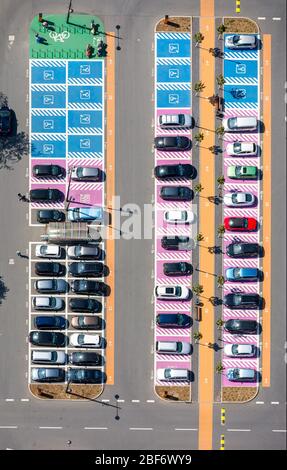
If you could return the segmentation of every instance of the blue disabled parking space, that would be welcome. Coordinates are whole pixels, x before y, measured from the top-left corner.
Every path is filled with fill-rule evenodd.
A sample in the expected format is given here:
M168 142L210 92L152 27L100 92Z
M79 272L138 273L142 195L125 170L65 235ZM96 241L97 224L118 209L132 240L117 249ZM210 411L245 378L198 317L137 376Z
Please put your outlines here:
M239 85L235 86L231 85L224 85L224 97L227 102L246 103L257 103L258 101L258 87L256 86L249 86Z
M179 65L157 65L157 81L160 82L190 82L191 80L191 70L190 65L183 65L177 64Z
M97 156L96 154L102 154L103 148L103 137L100 135L68 135L68 147L69 157L72 154L77 154L79 153L84 154L88 153L92 155Z
M102 92L102 86L68 86L68 99L69 103L79 103L84 106L87 104L101 104L103 99Z
M31 156L34 158L48 158L46 159L53 158L65 158L66 152L66 147L65 136L64 140L48 139L47 140L39 139L34 135L31 139ZM59 137L56 138L59 139Z
M103 76L103 60L98 60L100 61L95 61L91 62L87 61L68 61L68 83L81 83L87 81L90 83L100 84L102 80Z
M241 61L233 61L225 60L224 63L224 76L225 78L230 77L237 77L238 79L253 78L257 78L258 74L258 64L257 60Z
M60 61L52 60L54 61L44 60L31 60L31 84L66 84L66 66L65 61Z
M102 121L103 115L102 111L98 110L88 111L83 110L83 111L74 110L68 112L68 128L91 128L89 127L96 128L102 128Z
M31 129L32 133L66 133L66 116L48 115L34 115L32 111L31 124Z
M190 57L191 52L191 48L190 33L159 33L156 35L157 41L156 45L157 49L157 57Z
M51 89L43 90L36 90L32 84L31 99L31 104L32 108L66 108L66 94L64 90L59 91Z
M163 90L157 90L157 99L156 103L158 108L190 108L191 104L191 96L190 90L175 90L171 91Z

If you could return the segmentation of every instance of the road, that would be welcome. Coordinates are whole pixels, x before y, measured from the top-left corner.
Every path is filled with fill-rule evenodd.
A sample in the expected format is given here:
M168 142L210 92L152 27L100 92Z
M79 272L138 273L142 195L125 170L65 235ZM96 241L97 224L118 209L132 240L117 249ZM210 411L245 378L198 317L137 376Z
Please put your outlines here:
M27 355L26 337L28 313L27 307L28 293L27 262L14 256L17 249L25 251L30 240L37 240L39 236L38 228L28 230L26 216L28 208L17 200L17 192L27 192L28 181L25 176L29 161L27 155L10 170L0 169L1 196L0 207L2 218L0 256L3 281L9 290L1 304L0 381L0 449L65 449L68 438L72 441L71 449L198 449L198 405L164 404L154 396L151 375L153 364L151 349L153 338L151 323L153 312L152 298L153 280L151 276L153 263L152 240L116 240L115 386L107 387L101 399L111 400L105 403L84 403L40 402L30 396L26 385ZM286 352L285 282L286 272L284 262L286 227L284 218L286 197L286 170L284 82L286 65L283 44L285 40L285 1L281 0L274 2L249 0L240 13L255 19L259 16L267 19L258 20L263 33L272 34L272 155L272 226L276 228L272 232L272 309L274 316L272 326L271 387L261 390L256 400L246 405L226 405L226 425L220 426L220 405L214 405L213 449L220 448L220 434L225 434L225 449L285 449L286 443L286 427L285 415L286 395L284 356ZM152 200L153 184L152 174L153 156L151 152L153 104L152 49L154 23L167 13L181 15L199 15L199 1L184 0L171 1L155 0L123 0L98 2L97 8L91 0L78 0L75 9L96 14L104 21L107 31L114 31L116 23L121 26L121 51L117 51L116 76L116 193L121 196L121 205L128 203L138 204L141 209ZM28 104L28 24L39 11L50 13L62 12L57 1L35 3L28 0L2 0L0 22L0 90L9 97L9 106L15 110L18 121L18 130L27 132ZM234 15L236 2L216 0L215 5L215 16ZM114 394L120 395L119 421L115 419Z

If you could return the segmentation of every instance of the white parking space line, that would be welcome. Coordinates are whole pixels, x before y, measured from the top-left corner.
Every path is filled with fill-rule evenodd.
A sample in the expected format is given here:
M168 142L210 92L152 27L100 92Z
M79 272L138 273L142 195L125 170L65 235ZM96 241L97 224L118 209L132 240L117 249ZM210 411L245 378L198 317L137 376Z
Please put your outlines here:
M267 18L265 17L259 17L256 19L261 20L265 20Z
M272 401L271 404L276 405L280 404L279 403L279 401Z
M16 399L12 399L8 398L4 400L7 402L14 402L15 400Z
M8 425L6 426L0 426L0 429L18 429L18 426Z
M279 430L273 429L272 432L281 432L286 433L287 432L286 428L285 430Z
M22 397L21 402L28 402L31 400L27 398L23 398Z
M196 431L199 429L197 428L174 428L175 431Z
M264 401L256 401L256 404L264 404Z
M117 402L119 403L123 403L126 401L123 399L118 399Z
M280 21L281 19L281 17L273 17L272 20L276 21Z
M63 429L63 427L59 427L55 426L56 427L50 426L52 427L46 426L40 426L37 428L45 430L46 429Z
M146 400L147 403L155 403L155 400Z
M141 401L139 400L130 400L134 403L139 403Z
M129 429L133 431L149 431L154 429L152 428L144 428L130 427Z
M249 432L252 430L250 429L227 429L227 431L232 432Z
M106 430L109 428L105 427L84 427L85 430Z

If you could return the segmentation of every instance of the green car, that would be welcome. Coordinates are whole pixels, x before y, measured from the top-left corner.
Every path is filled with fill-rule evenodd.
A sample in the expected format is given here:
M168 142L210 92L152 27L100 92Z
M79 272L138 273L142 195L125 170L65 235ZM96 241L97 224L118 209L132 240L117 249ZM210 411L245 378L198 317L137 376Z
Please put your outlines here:
M257 179L258 175L258 168L255 166L229 166L227 170L227 176L231 179L243 179L241 180L250 179Z

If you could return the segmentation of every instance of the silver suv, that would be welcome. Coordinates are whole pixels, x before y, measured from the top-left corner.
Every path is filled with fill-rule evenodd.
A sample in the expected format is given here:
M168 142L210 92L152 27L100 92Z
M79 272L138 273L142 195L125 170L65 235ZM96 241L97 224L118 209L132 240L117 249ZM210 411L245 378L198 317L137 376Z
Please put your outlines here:
M33 306L35 310L62 310L65 306L63 298L57 297L36 296L32 298L32 306Z
M236 35L229 35L225 37L225 47L229 48L230 49L253 49L257 47L257 37L254 35L240 35L234 34Z

